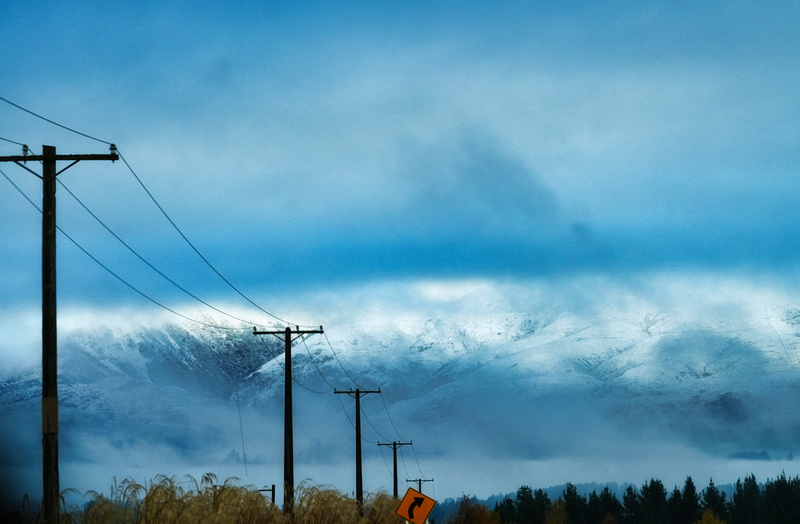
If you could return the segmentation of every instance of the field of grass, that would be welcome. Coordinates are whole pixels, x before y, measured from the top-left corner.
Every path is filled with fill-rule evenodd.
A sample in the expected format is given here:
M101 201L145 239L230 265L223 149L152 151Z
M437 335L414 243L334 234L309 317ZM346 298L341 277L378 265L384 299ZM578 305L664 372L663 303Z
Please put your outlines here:
M238 479L229 479L218 485L215 475L207 474L199 481L191 477L181 478L158 476L145 487L129 478L113 485L109 496L94 492L87 493L81 506L64 502L70 495L81 494L65 492L62 496L61 522L80 524L272 524L397 524L403 521L394 513L400 503L387 494L381 493L367 498L360 513L357 501L331 488L310 487L302 485L296 491L294 518L290 520L270 499L255 488L239 485ZM12 523L39 523L40 516L26 514L24 508L10 519ZM184 490L185 479L189 479L189 488Z

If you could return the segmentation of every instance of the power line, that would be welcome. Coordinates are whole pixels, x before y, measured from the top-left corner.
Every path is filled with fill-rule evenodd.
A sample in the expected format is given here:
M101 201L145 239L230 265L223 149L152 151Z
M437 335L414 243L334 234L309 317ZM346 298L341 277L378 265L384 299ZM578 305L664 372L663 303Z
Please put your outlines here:
M404 440L402 436L401 436L394 423L389 412L389 410L385 400L385 398L382 393L380 396L384 406L386 413L391 425L395 432L401 440Z
M251 321L239 318L224 311L212 305L196 296L176 282L154 266L135 250L121 238L81 201L60 179L57 179L58 183L76 200L81 207L105 229L110 234L134 255L151 269L175 287L190 297L204 305L228 317L249 325L254 323Z
M350 380L356 387L360 388L359 384L358 384L348 372L346 368L343 365L326 334L325 332L324 337L327 342L330 349L339 365L343 371Z
M25 145L25 144L8 139L1 137L0 136L0 140L17 145L24 147Z
M210 269L232 289L249 303L267 315L285 324L292 324L267 311L253 301L243 293L226 278L205 258L191 241L186 236L160 204L135 172L119 150L117 150L119 157L128 168L131 173L152 201L167 220L190 247Z
M402 449L400 449L400 453L401 459L403 463L403 467L405 471L407 476L410 476L404 456ZM413 451L413 447L412 445L412 449ZM420 475L423 476L424 478L424 475Z
M151 193L118 149L119 157L162 214L183 239L208 267L232 289L244 299L263 313L284 324L291 323L280 318L261 307L243 293L218 271L214 265L208 260L186 236ZM223 326L214 325L188 317L164 305L137 289L93 256L69 235L57 226L59 231L97 264L122 283L144 298L167 311L192 322L209 327L221 329L236 329ZM108 227L93 213L59 180L61 184L80 205L111 234L143 262L177 288L196 300L222 314L242 322L251 323L227 313L204 301L179 285L143 258ZM0 96L0 100L18 109L44 121L68 131L103 144L112 145L112 143L82 132L54 121ZM354 385L359 385L343 365L325 333L327 343L339 365ZM4 172L0 171L13 187L41 213L38 207ZM384 398L381 396L387 416L396 434L402 438L392 419ZM306 349L316 369L325 382L332 387L320 370L306 344ZM0 137L2 141L25 147L23 143ZM293 378L291 379L300 386L314 393L325 393L312 390ZM380 434L365 414L363 414L374 431L380 436ZM415 460L418 459L414 450Z
M377 434L380 439L384 440L388 440L378 431L370 420L369 418L362 408L361 411L368 423L372 428L375 433Z
M100 261L74 239L59 226L56 226L57 230L61 233L80 250L108 273L130 289L152 303L173 314L186 320L208 327L230 330L241 330L245 328L234 328L216 325L191 318L176 311L162 304L138 289L124 279ZM8 177L4 171L0 170L0 173L37 211L42 212L41 208L36 204Z
M309 357L317 372L323 380L331 389L335 389L325 377L322 373L314 358L309 349L306 342L304 337L302 340L307 353L308 353Z
M0 100L35 117L61 128L87 138L107 145L111 145L111 143L81 132L61 124L23 107L1 96L0 95Z
M415 461L422 477L425 477L424 473L422 472L421 467L418 460L415 449L412 445L412 452L414 456L415 460Z
M281 355L277 354L274 354L266 341L261 342L265 347L269 353L272 360L274 360L278 364L282 371L285 371L285 367L278 358ZM318 391L311 388L307 386L303 383L298 380L295 376L292 376L292 382L293 382L304 389L312 393L319 394L325 394L330 392L328 391Z
M248 302L262 312L284 324L292 324L267 311L257 304L243 293L218 271L200 252L189 240L162 207L141 180L118 149L117 154L154 203L165 217L184 240L206 264L220 278L232 289ZM16 108L51 124L76 134L107 145L112 145L112 143L82 132L54 121L9 100L0 95L0 100ZM20 145L25 145L12 141L10 142Z
M386 403L385 398L383 394L380 395L382 401L388 418L392 427L397 435L403 440L403 439L396 427L391 417L390 412ZM425 476L421 469L416 453L415 449L412 445L412 451L414 455L415 461L422 477ZM404 465L405 466L404 456L401 449L401 457L403 457Z

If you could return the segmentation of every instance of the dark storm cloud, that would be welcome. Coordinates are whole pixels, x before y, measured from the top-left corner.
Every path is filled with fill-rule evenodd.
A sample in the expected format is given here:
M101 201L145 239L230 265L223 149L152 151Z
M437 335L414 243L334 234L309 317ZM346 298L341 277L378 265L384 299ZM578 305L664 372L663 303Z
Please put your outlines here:
M299 8L192 11L180 29L164 24L177 8L145 4L132 11L115 10L125 21L88 32L61 19L103 20L107 9L51 12L43 23L64 41L80 42L80 46L53 46L17 29L3 65L20 73L2 94L66 124L116 142L151 191L203 254L243 289L271 289L378 278L528 275L669 268L782 270L800 256L800 185L796 184L797 146L797 48L790 3L768 13L755 3L730 6L627 5L623 8L517 6L508 10L473 4L456 13L416 7L366 10L332 7L320 12ZM80 164L61 177L94 212L159 268L199 295L225 296L230 291L195 256L121 164L101 168ZM38 216L10 185L0 178L4 248L0 300L36 302ZM141 264L60 191L59 221L68 233L132 285L167 302L180 295ZM141 300L61 237L58 254L65 300ZM102 152L106 147L3 105L0 136L33 144L54 143L63 153ZM37 202L38 181L12 164L2 168ZM31 83L44 65L62 73L58 86ZM9 20L27 18L28 12L9 8ZM25 59L29 44L43 64ZM81 70L69 68L80 56Z

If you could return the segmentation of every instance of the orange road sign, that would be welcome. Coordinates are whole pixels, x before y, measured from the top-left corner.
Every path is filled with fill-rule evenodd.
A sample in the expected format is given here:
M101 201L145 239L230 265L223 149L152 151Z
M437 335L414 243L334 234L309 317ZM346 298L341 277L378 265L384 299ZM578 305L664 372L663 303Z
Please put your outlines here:
M436 503L436 501L417 491L412 488L409 488L400 505L396 513L403 518L415 524L424 524L425 521Z

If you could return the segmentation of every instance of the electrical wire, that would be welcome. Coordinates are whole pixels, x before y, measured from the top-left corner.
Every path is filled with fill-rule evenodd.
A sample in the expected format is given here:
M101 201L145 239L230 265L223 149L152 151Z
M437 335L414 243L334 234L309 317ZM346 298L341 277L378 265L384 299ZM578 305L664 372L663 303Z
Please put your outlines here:
M331 384L325 377L317 364L315 359L311 353L309 348L306 343L304 336L302 340L305 347L306 351L310 358L312 363L314 366L317 372L325 383L329 386L330 389L335 391L335 388Z
M0 140L17 145L24 147L25 145L25 144L8 139L4 138L5 137L0 137Z
M390 440L388 439L387 439L378 431L369 418L363 408L362 406L361 408L361 412L368 423L372 428L374 432L378 435L379 439L386 441Z
M109 268L84 248L58 225L56 229L60 232L81 251L112 276L127 287L147 300L167 311L183 319L208 327L227 330L241 330L244 328L234 328L212 324L195 319L182 314L162 304L135 287ZM8 177L4 171L0 170L0 172L25 199L38 211L42 214L42 210Z
M204 305L228 317L246 324L251 325L255 323L253 321L240 318L226 312L216 307L201 299L180 285L157 268L148 261L121 238L81 201L59 178L57 181L78 203L81 207L105 229L110 234L142 262L164 279L178 289L190 297Z
M391 425L395 432L397 434L401 441L404 440L397 429L392 419L387 405L382 392L380 396L382 400L386 413Z
M280 318L261 307L243 293L218 271L214 265L208 260L186 236L160 204L138 176L118 148L117 154L146 193L162 214L188 245L215 274L233 290L248 302L262 312L276 320L285 324L295 324Z
M342 369L345 374L356 387L360 389L363 389L353 378L349 373L342 363L334 349L330 341L327 336L327 333L323 333L326 340L330 349L339 365Z
M384 396L381 392L380 396L383 402L387 417L389 420L391 425L395 432L401 440L405 440L401 435L397 429L393 421ZM412 444L412 453L413 451L415 461L422 477L424 478L425 476L422 471L418 460L414 446Z
M168 221L184 240L209 268L233 290L248 302L262 312L274 319L285 324L295 324L280 318L261 307L243 293L226 278L208 261L185 235L154 197L134 171L119 149L117 149L117 154L146 193ZM73 128L66 126L19 105L1 96L0 100L16 108L51 124L86 138L111 146L113 143L109 142L79 131ZM16 142L12 142L19 145L23 145Z
M239 395L238 386L238 382L235 386L235 391L237 406L239 420L241 439L242 446L243 452L243 458L245 473L246 478L249 478L247 466L247 459L245 447L245 443L241 410Z
M378 445L380 450L381 456L387 469L392 477L394 474L393 469L390 467L387 461L385 456L384 449L382 449L386 446L381 446L379 442Z
M315 390L307 386L301 382L292 374L292 381L299 386L308 391L317 394L325 394L330 392L328 391L321 391ZM265 341L264 344L270 354L271 358L276 361L280 368L285 371L285 367L283 363L278 359L279 353L278 355L274 355L268 345Z
M270 317L285 324L293 324L264 309L244 294L217 270L186 236L155 198L132 168L121 152L117 150L119 157L162 214L183 239L208 267L233 290L249 303ZM97 264L122 283L147 300L175 315L198 324L219 329L236 329L223 326L214 325L188 317L164 305L137 289L102 263L59 227L56 226L59 231ZM247 323L252 323L229 314L207 303L186 290L148 262L112 231L73 194L64 184L59 182L80 205L111 234L143 262L177 288L212 309L231 318ZM112 145L112 143L82 132L54 121L0 96L0 100L18 109L44 121L68 131L106 145ZM327 343L339 365L354 385L360 387L341 362L326 334L324 334ZM13 187L40 212L38 207L1 169L0 172ZM398 437L402 438L391 417L385 399L381 396L389 421ZM317 371L329 387L332 387L320 370L306 344L306 349ZM327 393L312 390L292 377L293 381L309 391L316 393ZM25 146L21 143L1 137L0 140L20 146ZM369 419L364 412L365 417L375 433L383 438ZM353 424L340 398L340 403L351 424ZM418 467L416 452L412 448Z
M401 446L400 449L400 455L404 470L405 470L407 478L411 476L409 473L404 456L404 454ZM424 475L421 475L422 478L424 478ZM413 444L411 447L412 447L413 450Z
M341 406L343 411L354 430L356 429L356 428L354 423L350 417L348 412L341 399L339 395L335 395Z
M356 425L350 417L345 406L344 405L339 395L335 395L339 401L340 404L347 418L354 430L356 429ZM376 444L379 442L376 440L371 440L364 436L362 431L361 438L362 441L371 444ZM363 410L360 411L363 413Z
M411 447L417 467L420 472L421 477L425 479L425 476L421 469L414 446L412 445Z
M111 145L111 143L81 132L61 124L23 107L1 96L0 97L0 101L6 102L8 104L33 116L45 121L56 126L71 132L90 139L107 145Z

